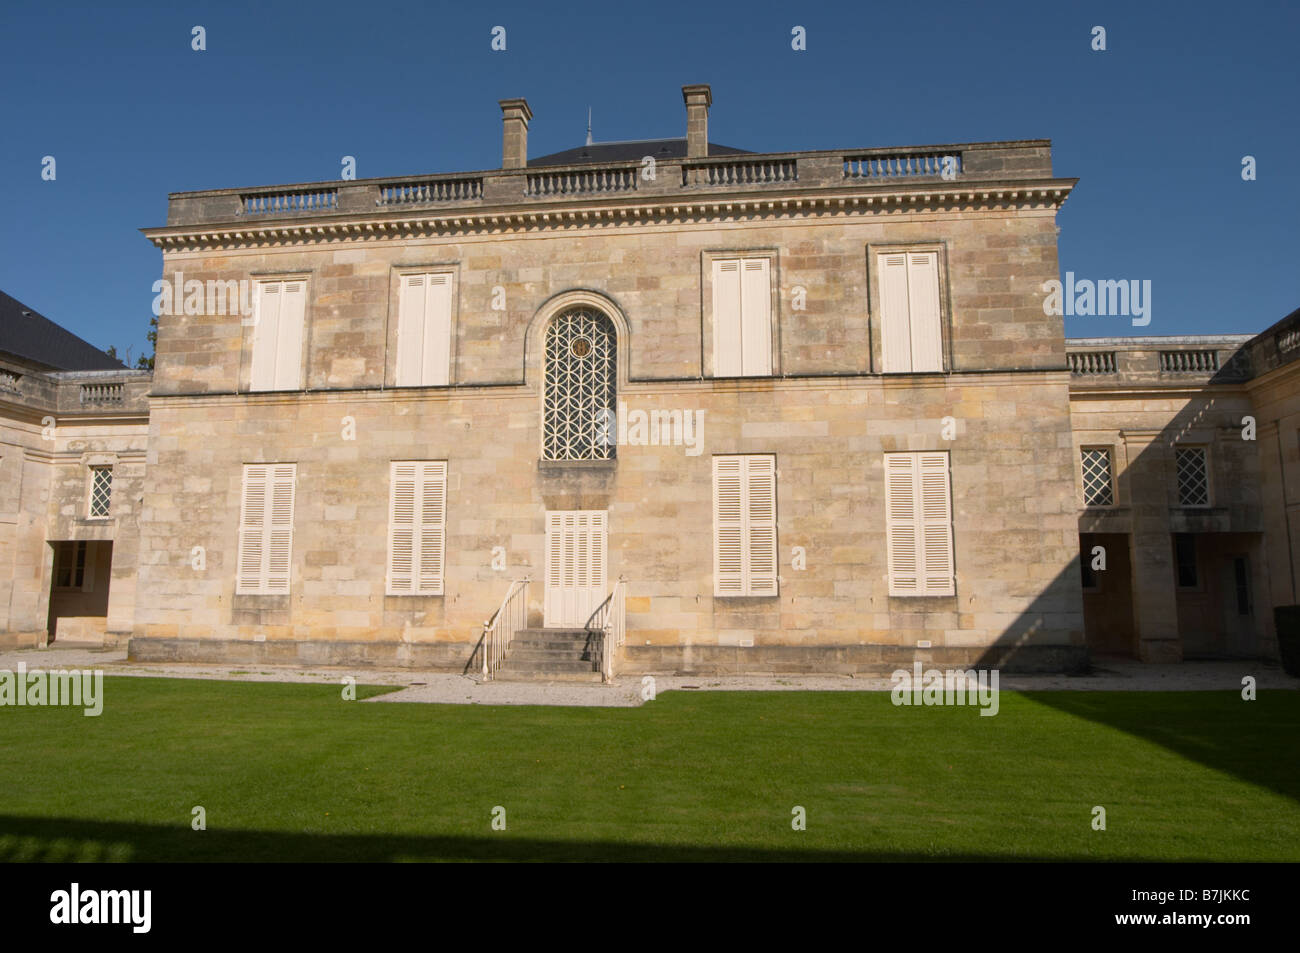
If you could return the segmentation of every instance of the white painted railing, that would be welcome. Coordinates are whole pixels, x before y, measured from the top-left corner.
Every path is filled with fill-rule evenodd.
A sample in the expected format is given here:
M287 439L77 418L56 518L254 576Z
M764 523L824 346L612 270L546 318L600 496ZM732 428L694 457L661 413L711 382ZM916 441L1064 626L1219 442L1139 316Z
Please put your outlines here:
M527 626L527 592L530 579L525 577L513 582L496 613L484 623L484 633L482 643L482 676L486 679L491 679L504 658L516 633Z
M625 636L625 599L626 589L625 582L621 576L614 586L610 595L597 611L588 625L589 631L599 631L601 635L601 671L605 682L612 682L614 673L614 661L617 650L623 645Z

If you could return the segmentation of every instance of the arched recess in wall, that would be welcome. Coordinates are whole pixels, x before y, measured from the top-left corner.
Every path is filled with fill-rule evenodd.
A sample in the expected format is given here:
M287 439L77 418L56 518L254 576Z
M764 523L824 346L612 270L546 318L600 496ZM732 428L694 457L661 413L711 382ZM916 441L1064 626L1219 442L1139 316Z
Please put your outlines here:
M612 460L617 453L614 426L620 381L625 380L626 323L619 309L609 299L595 293L578 291L555 296L540 309L531 327L529 352L540 357L541 403L541 457L545 460Z

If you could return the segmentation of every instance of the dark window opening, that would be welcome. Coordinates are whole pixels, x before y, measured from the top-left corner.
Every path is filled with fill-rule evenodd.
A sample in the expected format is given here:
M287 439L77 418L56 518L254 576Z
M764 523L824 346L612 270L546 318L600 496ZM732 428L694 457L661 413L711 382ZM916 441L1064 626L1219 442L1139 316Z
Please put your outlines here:
M1234 562L1235 586L1236 592L1237 610L1239 615L1249 615L1251 611L1247 565L1245 557L1235 557Z
M1193 534L1175 534L1175 546L1177 570L1177 584L1179 588L1197 588L1198 584L1197 572L1196 539Z
M54 586L60 589L81 589L84 583L87 543L83 541L61 541L55 545Z

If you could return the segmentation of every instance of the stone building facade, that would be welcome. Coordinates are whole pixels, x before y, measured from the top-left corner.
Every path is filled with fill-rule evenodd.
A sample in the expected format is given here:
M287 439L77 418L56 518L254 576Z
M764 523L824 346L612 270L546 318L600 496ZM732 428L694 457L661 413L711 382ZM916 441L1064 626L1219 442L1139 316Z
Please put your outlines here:
M946 665L1078 671L1092 649L1158 660L1205 652L1269 653L1266 605L1286 580L1264 511L1283 490L1251 442L1230 443L1226 428L1264 398L1292 413L1282 369L1251 379L1243 341L1065 341L1061 317L1044 314L1045 283L1058 277L1055 215L1076 181L1055 175L1047 140L759 155L708 143L709 87L690 86L685 139L597 144L529 160L527 102L503 100L503 167L474 173L172 194L167 225L144 231L162 252L166 287L151 385L146 416L106 424L126 452L148 451L137 501L115 526L134 587L120 597L117 549L105 635L129 638L134 657L400 665L492 672L885 672L919 658ZM1160 442L1175 431L1211 449L1214 501L1183 514ZM1223 618L1243 553L1255 623L1251 640L1194 631L1211 599ZM1207 586L1199 596L1176 585L1183 534L1198 534ZM1164 352L1207 352L1240 377L1166 370ZM1112 498L1083 483L1083 453L1109 447ZM1128 572L1129 621L1097 585ZM33 594L50 585L49 560L20 571ZM1080 544L1109 552L1106 570L1081 569ZM45 539L73 532L51 509Z

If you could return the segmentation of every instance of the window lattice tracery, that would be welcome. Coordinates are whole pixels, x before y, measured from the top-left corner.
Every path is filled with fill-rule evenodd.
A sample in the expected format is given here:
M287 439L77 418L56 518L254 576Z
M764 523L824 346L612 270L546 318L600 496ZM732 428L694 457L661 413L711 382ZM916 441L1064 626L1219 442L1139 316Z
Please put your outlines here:
M588 460L611 459L615 454L614 416L615 412L616 338L613 324L607 316L593 309L577 308L559 315L551 321L546 331L544 355L544 388L543 457L549 460Z

